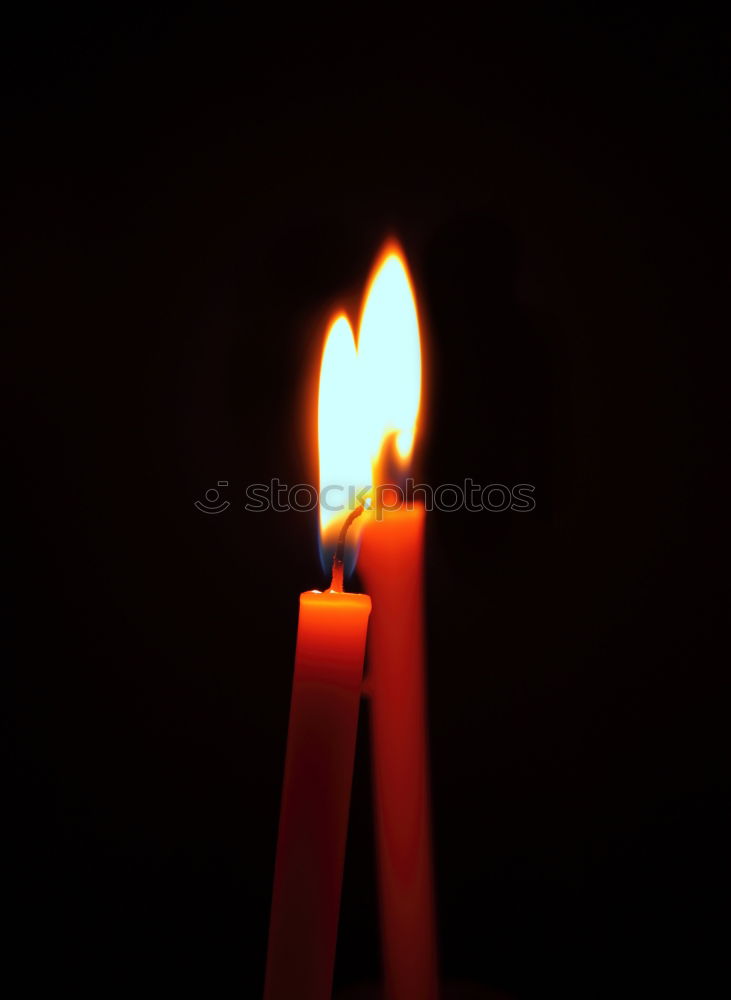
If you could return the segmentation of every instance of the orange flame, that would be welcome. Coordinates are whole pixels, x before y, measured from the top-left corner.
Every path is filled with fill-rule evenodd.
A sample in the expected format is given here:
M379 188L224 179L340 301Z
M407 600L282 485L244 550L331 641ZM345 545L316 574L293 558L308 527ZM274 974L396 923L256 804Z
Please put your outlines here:
M360 319L357 349L350 323L344 314L338 314L328 329L321 364L318 409L320 508L320 534L325 564L332 555L339 531L349 514L361 503L369 490L377 485L378 465L387 439L393 439L396 455L405 472L410 461L417 431L421 390L421 351L416 300L404 255L396 243L390 240L381 251L369 280ZM347 536L351 553L357 543L360 526Z
M323 548L334 549L339 531L348 515L356 505L356 496L369 487L371 475L362 417L361 388L355 342L351 326L346 317L340 313L333 321L327 334L321 362L318 407L319 480L320 498L320 535Z
M389 242L383 250L371 275L360 322L358 338L358 359L363 396L366 400L365 423L371 461L375 468L386 440L393 435L398 456L405 465L410 460L416 433L421 391L421 353L418 318L415 296L403 254L397 244Z

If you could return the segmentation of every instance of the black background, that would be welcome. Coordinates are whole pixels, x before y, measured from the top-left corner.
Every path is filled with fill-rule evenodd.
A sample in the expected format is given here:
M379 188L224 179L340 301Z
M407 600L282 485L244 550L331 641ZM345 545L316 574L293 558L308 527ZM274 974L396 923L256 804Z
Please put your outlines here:
M19 544L11 618L19 630L9 701L12 779L5 794L10 964L21 972L17 991L64 986L80 996L260 995L299 591L321 585L313 515L244 512L244 489L251 482L311 480L314 471L305 396L324 321L333 303L355 304L383 237L400 236L420 294L428 336L427 422L419 471L428 482L535 483L535 512L433 514L428 525L429 688L441 955L445 976L499 987L515 998L716 995L723 991L721 903L725 856L720 572L716 572L722 465L714 438L724 380L717 348L727 334L728 57L722 25L696 7L494 12L479 21L452 8L406 14L363 6L326 14L176 8L175 12L107 5L17 11L4 32L7 264L18 338L5 396L11 403L11 539ZM379 977L366 739L359 742L336 980L338 988ZM232 508L214 518L192 504L221 479Z

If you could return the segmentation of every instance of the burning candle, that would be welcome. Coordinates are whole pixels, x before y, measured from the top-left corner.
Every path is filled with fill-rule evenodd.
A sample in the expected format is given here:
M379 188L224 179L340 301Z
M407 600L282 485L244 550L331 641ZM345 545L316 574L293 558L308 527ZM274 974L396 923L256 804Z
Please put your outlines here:
M329 511L323 504L320 521L324 551L333 551L333 579L328 592L313 591L301 594L294 673L274 881L265 982L265 1000L328 1000L331 992L365 646L371 603L367 596L343 591L344 563L356 540L358 525L354 522L363 509ZM338 317L328 333L321 366L318 418L321 483L354 496L360 484L357 457L351 446L358 438L357 419L348 420L355 376L355 347L352 332L344 317Z
M420 504L400 503L397 495L382 487L385 463L390 463L397 479L406 480L416 432L421 388L421 358L417 309L405 262L398 246L386 246L371 278L359 329L358 352L370 414L369 440L377 489L376 511L364 527L358 570L373 602L368 658L368 688L370 693L374 807L385 1000L435 1000L438 988L426 726L423 605L424 509Z
M374 602L370 634L368 690L371 698L374 810L386 1000L437 1000L437 973L425 712L423 612L423 506L391 502L380 490L386 461L394 461L399 478L405 478L414 444L421 391L421 355L415 298L401 250L391 242L383 250L368 289L359 329L358 350L347 318L338 316L328 334L321 367L318 418L320 477L320 533L324 552L333 556L333 581L328 592L302 594L275 875L264 1000L328 1000L331 988L365 643L372 598L343 592L344 561L353 562L362 530L361 570ZM375 513L361 518L365 494L375 501Z
M374 819L379 887L382 955L386 1000L408 1000L413 997L435 1000L437 993L437 958L433 883L424 678L423 602L423 552L424 508L416 504L411 510L405 507L383 512L383 520L373 519L365 528L358 569L373 603L368 652L368 687L371 703Z

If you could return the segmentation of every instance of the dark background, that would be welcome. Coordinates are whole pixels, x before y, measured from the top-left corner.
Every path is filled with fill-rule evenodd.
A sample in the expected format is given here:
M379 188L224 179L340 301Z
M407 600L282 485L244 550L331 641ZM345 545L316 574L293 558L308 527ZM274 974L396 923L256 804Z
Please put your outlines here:
M729 985L723 963L726 859L720 572L716 564L723 454L714 438L726 381L718 350L728 333L728 55L723 25L697 6L496 11L480 21L453 8L404 14L362 6L323 16L277 9L264 21L244 9L155 8L17 9L3 31L6 262L19 354L6 369L12 512L5 527L18 552L8 616L18 639L7 704L12 768L5 794L4 894L12 927L3 978L18 966L16 994L61 986L79 996L260 995L299 591L321 585L313 515L244 512L247 483L313 478L305 388L330 306L356 302L381 239L394 232L403 242L428 322L428 412L419 471L428 482L535 483L534 513L433 514L428 525L429 684L441 956L445 976L492 985L518 998L717 996ZM366 741L359 743L336 980L339 988L379 977ZM223 478L232 507L217 518L199 513L192 503Z

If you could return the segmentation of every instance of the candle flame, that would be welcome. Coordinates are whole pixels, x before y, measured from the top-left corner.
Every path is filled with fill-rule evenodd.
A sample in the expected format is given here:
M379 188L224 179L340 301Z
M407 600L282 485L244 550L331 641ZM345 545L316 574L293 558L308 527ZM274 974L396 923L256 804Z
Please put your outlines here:
M342 525L357 504L357 497L370 487L371 471L365 439L365 430L362 417L361 389L354 336L349 320L342 313L332 321L326 337L321 363L318 406L319 479L320 499L320 538L324 568L328 569Z
M415 297L403 253L395 242L389 242L384 248L372 273L360 322L358 341L358 359L364 395L367 404L364 416L371 463L376 467L387 440L392 437L399 460L405 466L411 458L417 426L421 389L421 355L418 318Z
M323 567L328 570L343 523L378 484L386 461L396 460L401 476L407 473L416 437L421 393L421 350L416 299L403 253L395 241L388 241L379 255L369 279L360 320L357 349L351 325L344 314L337 315L328 329L321 364L318 409L320 504L320 536ZM349 530L346 551L346 572L353 568L362 521ZM393 442L393 454L385 455L389 442Z

